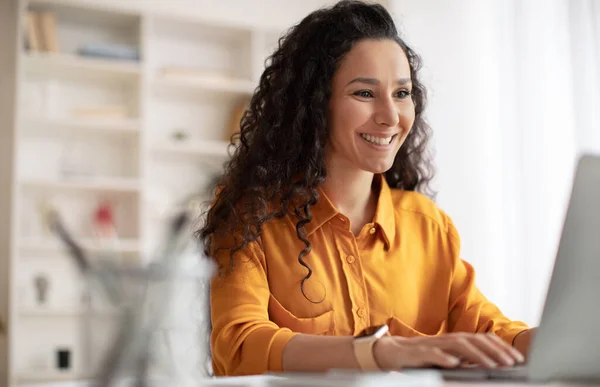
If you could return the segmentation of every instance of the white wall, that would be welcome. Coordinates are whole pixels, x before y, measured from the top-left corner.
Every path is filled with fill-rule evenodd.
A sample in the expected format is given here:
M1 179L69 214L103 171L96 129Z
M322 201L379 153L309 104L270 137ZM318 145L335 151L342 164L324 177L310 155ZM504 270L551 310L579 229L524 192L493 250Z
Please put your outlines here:
M462 257L476 266L478 287L510 317L536 325L539 320L566 207L577 150L577 142L588 141L596 135L581 136L579 128L594 126L594 110L588 107L593 100L593 77L578 79L585 70L590 74L597 66L580 54L594 51L593 42L579 50L584 37L588 42L591 34L577 34L577 23L588 22L588 27L593 25L573 12L575 3L566 0L532 1L455 0L450 2L431 0L392 0L390 5L407 41L422 57L425 64L423 75L430 94L428 116L434 132L438 171L435 187L439 189L438 203L454 219L463 241ZM579 57L585 62L584 71L573 71L573 60ZM588 87L588 94L576 89L583 85ZM587 117L585 122L576 118Z
M488 211L495 208L485 203L496 199L485 194L490 191L483 185L484 175L501 173L494 163L487 162L495 156L486 151L499 148L485 147L486 143L502 141L499 135L502 129L495 126L499 112L489 109L497 97L493 86L498 59L490 48L495 46L495 38L490 27L496 20L483 9L485 2L469 1L435 2L435 7L432 1L418 2L407 0L394 0L393 13L408 44L422 57L424 63L423 80L429 92L428 120L433 128L437 171L435 187L439 192L438 203L454 220L462 239L462 256L476 267L479 287L498 304L507 304L506 295L495 291L495 284L506 283L507 273L492 269L484 260L504 253L504 247L490 245L487 236L493 232L499 232L490 221L495 216ZM496 187L500 196L503 187ZM477 126L482 130L471 130ZM503 209L495 207L496 212Z

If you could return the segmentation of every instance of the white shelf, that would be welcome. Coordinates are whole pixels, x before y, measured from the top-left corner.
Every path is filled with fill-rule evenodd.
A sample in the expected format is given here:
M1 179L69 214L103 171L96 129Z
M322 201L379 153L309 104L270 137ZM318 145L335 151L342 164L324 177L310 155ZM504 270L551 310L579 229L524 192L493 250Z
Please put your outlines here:
M22 317L39 318L37 317L52 318L80 317L86 314L88 312L82 307L52 307L29 307L20 309L19 313ZM98 309L93 309L89 312L91 316L114 316L118 314L117 310L106 309L102 310Z
M152 149L154 153L172 156L181 156L195 158L211 158L215 157L222 161L229 157L228 152L228 147L230 143L225 141L189 141L191 142L157 144Z
M61 179L39 178L25 178L20 181L21 185L32 188L67 190L94 191L103 192L126 193L137 193L140 189L140 183L138 179L118 178L111 178L97 177L85 178L65 178Z
M191 77L159 77L154 80L154 86L160 89L176 90L181 91L207 91L242 95L247 96L252 95L256 86L252 81L240 79L230 79L214 77L189 76Z
M72 371L50 371L36 370L18 374L17 373L16 378L19 383L51 382L74 381L80 381L87 380L91 379L91 376L86 374L76 373Z
M108 249L102 247L102 242L92 239L83 239L77 238L78 243L80 243L85 250L96 252L107 251L107 250L120 252L123 253L139 253L141 250L141 244L139 240L135 239L121 239L114 243L110 241L110 246ZM19 247L22 251L51 252L62 251L66 249L62 243L58 240L38 238L38 239L31 238L20 240Z
M105 134L109 135L130 134L135 135L140 132L140 122L135 119L101 119L63 118L46 118L39 117L35 118L22 118L22 131L25 133L59 133L68 135L77 134Z
M25 71L29 73L57 76L65 76L82 75L88 77L92 77L96 76L129 78L140 76L140 62L121 60L112 60L89 58L77 55L35 52L23 54L22 58Z

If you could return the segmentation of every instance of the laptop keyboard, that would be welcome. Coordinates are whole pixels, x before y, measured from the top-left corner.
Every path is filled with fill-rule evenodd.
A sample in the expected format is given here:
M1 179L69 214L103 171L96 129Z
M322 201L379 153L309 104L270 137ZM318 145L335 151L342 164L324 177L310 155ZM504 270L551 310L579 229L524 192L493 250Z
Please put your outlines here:
M526 380L528 375L526 366L522 365L497 369L475 368L438 369L444 379L449 380L487 380L491 379L498 380Z

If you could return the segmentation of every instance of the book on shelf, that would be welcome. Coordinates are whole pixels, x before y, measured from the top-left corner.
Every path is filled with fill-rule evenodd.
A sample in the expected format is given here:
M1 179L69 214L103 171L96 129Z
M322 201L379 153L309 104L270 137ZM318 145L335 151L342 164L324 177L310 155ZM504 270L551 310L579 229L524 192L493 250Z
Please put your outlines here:
M40 34L39 33L39 14L29 11L25 15L24 28L25 26L25 40L27 48L32 52L36 52L40 51L42 47Z
M54 53L58 53L60 50L57 34L56 17L54 13L50 12L42 12L39 17L42 34L44 45L44 51Z
M120 44L116 44L93 42L95 43L84 43L78 50L79 55L87 57L107 59L122 60L138 61L140 58L139 48Z
M25 15L24 28L25 26L25 42L28 49L32 52L47 52L58 53L60 50L58 39L56 17L54 13L50 12L41 12L27 11Z

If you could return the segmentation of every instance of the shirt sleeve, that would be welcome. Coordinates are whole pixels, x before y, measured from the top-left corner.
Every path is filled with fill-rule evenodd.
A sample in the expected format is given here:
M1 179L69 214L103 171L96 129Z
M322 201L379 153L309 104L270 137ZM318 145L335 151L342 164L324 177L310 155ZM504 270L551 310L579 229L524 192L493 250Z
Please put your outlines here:
M456 332L466 332L481 333L488 332L496 334L509 344L513 346L515 336L529 328L524 322L511 320L504 315L498 307L491 302L480 292L475 283L475 273L473 267L468 263L460 259L460 239L454 226L450 220L448 232L449 243L452 251L453 267L449 304L449 331Z
M222 274L217 274L211 283L211 293L210 297L212 326L211 339L214 372L218 376L249 375L282 371L282 353L287 342L296 334L286 328L281 328L269 319L268 306L270 294L267 278L263 251L255 242L235 255L235 267ZM224 251L218 258L226 260L229 258L229 251Z

